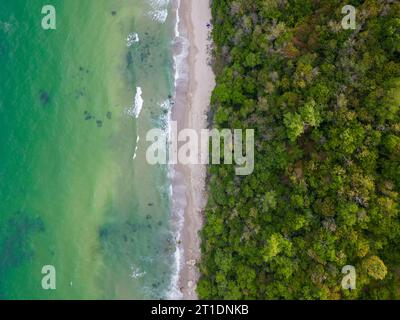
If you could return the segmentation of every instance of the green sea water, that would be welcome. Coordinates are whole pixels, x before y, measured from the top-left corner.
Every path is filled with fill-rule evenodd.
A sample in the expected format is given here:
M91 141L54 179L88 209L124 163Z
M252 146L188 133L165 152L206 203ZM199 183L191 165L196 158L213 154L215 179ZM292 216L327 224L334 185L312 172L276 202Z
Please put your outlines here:
M165 125L169 96L173 95L172 56L172 45L174 22L169 1L135 0L1 0L0 5L0 299L123 299L166 298L170 292L171 278L174 271L175 242L170 221L170 192L167 167L148 165L145 159L145 133L151 128ZM49 4L56 8L57 30L43 30L41 26L43 6ZM56 268L56 290L42 289L42 268L47 264ZM137 119L130 114L138 86L142 89L143 109ZM138 33L140 41L128 47L127 36L133 32ZM165 21L156 19L160 9L168 8L170 14Z

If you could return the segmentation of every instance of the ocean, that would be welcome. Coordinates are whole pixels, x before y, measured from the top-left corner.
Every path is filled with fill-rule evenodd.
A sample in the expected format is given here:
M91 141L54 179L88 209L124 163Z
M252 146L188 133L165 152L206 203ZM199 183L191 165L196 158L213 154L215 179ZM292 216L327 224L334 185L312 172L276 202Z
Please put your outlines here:
M171 180L168 166L153 166L146 163L146 132L152 128L162 128L167 132L175 84L173 44L177 32L173 4L168 0L8 0L0 2L0 299L165 299L177 297L177 238L171 217ZM42 29L42 6L52 4L56 11L56 30ZM42 286L42 268L47 265L54 266L56 273L56 290L45 290Z

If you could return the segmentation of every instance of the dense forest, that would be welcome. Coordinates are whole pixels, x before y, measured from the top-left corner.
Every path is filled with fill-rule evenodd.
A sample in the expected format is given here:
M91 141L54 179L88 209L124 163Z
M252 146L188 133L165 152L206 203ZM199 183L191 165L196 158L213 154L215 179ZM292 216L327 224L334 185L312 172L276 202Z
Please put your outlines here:
M212 4L214 52L217 84L212 96L210 122L214 128L255 128L255 171L249 176L236 176L234 167L229 165L209 165L209 197L202 234L202 260L199 266L201 275L197 290L200 298L207 299L400 299L400 222L399 209L400 161L400 2L392 0L343 1L333 0L213 0ZM344 265L353 265L356 270L356 290L344 290L341 285ZM342 8L345 4L356 7L356 28L347 30L342 27Z

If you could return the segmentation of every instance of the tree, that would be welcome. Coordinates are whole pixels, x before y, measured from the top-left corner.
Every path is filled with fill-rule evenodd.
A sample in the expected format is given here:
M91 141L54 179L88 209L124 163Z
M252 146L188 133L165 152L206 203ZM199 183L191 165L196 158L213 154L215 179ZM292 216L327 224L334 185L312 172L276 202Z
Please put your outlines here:
M371 256L363 261L363 266L365 269L368 275L374 279L379 280L383 280L385 277L387 273L387 268L381 259L377 256Z
M287 131L287 135L290 141L294 142L304 131L304 123L301 117L298 113L286 113L284 116L284 123L286 127Z

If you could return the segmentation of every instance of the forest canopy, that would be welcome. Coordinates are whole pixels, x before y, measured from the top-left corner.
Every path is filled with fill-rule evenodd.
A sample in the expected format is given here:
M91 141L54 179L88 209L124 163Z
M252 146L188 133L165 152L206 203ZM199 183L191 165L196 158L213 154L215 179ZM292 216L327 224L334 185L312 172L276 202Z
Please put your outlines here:
M216 128L255 129L255 170L251 176L235 176L234 167L226 165L209 166L209 197L202 234L202 260L200 264L201 277L197 290L201 299L400 299L400 225L398 196L400 181L400 2L387 0L347 1L323 0L213 0L212 4L214 52L217 83L211 102L211 125ZM347 265L354 266L357 274L355 290L344 290L341 285L342 268ZM356 8L356 28L345 30L342 26L342 7L349 4Z

